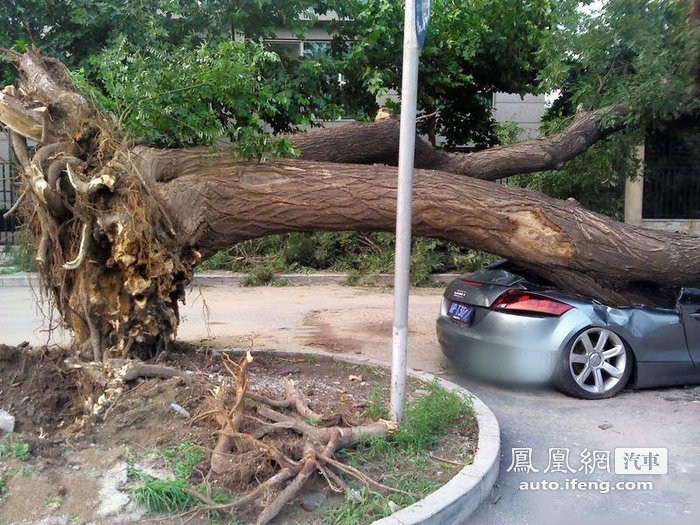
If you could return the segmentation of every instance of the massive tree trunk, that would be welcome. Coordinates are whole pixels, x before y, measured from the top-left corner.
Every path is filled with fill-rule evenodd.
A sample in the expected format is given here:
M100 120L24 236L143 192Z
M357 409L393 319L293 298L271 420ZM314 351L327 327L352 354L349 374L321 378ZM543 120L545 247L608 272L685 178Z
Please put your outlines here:
M198 262L220 249L249 238L290 231L393 230L395 225L396 169L385 165L395 161L398 144L397 122L390 120L294 136L303 158L261 164L236 160L227 150L160 150L134 145L120 136L107 117L98 113L75 91L60 63L30 55L17 56L21 73L20 90L7 89L0 97L0 120L13 130L13 143L21 164L27 222L36 236L42 281L54 298L64 320L75 332L76 345L98 359L152 351L167 344L178 329L178 304ZM586 210L573 201L560 201L488 181L505 176L560 166L603 136L599 119L611 112L625 112L624 104L595 112L581 112L567 130L550 138L464 155L443 153L420 142L417 154L415 170L413 230L416 235L445 239L510 258L536 270L545 270L560 287L612 304L668 302L668 289L683 284L700 284L699 238L628 226ZM40 142L33 155L26 146L25 137Z

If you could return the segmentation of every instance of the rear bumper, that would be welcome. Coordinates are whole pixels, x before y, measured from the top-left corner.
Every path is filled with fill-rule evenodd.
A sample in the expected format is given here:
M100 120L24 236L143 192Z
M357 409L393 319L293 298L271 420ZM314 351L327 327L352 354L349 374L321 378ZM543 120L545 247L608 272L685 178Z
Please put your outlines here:
M524 383L543 383L550 380L555 368L558 354L557 349L539 349L535 350L498 343L465 333L463 327L448 318L440 317L437 322L437 335L443 354L451 361L470 374L489 379L507 382Z
M446 316L439 316L436 326L438 340L443 353L446 357L468 373L481 377L498 381L518 383L544 383L549 381L554 373L563 343L548 336L542 335L543 331L532 327L509 327L507 336L504 336L504 330L496 326L472 329Z

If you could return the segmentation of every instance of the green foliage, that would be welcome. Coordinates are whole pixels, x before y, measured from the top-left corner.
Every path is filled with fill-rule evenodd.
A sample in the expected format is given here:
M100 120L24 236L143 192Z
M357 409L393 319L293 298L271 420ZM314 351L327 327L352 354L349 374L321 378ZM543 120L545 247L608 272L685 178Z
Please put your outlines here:
M11 445L11 449L13 457L20 460L27 460L31 453L31 446L27 443L16 443Z
M499 145L510 145L519 142L519 136L523 130L521 126L515 122L511 121L506 121L502 122L497 122L494 126L494 132Z
M407 494L392 493L386 496L363 487L358 490L348 489L343 506L324 508L324 522L331 524L366 524L392 513L389 500L400 507L408 506L439 488L440 483L434 480L434 465L428 453L431 447L435 446L448 430L467 421L473 425L472 405L471 400L466 400L456 393L445 391L436 381L426 386L428 392L406 408L403 424L390 439L366 436L352 448L339 450L339 455L350 465L360 469L371 463L382 473L382 482ZM377 390L372 390L367 409L378 413L382 398Z
M509 184L526 187L540 191L552 197L563 199L573 198L585 208L619 220L624 219L624 183L627 178L636 176L639 162L634 154L637 142L634 135L618 134L609 137L605 140L598 142L583 154L569 161L560 171L547 171L509 178Z
M455 421L472 412L472 399L465 399L458 393L445 390L434 380L427 386L428 394L417 398L413 404L407 407L402 424L398 431L392 436L392 440L400 447L418 451L423 451L435 445L448 427Z
M541 53L549 63L540 76L544 87L559 90L559 96L547 113L543 127L544 134L557 132L567 125L578 107L595 108L624 101L630 109L624 122L606 121L603 126L624 124L625 129L596 144L582 155L568 162L562 169L513 178L511 183L536 189L556 198L574 198L584 207L618 219L623 219L624 180L637 176L639 164L634 151L647 131L664 127L682 113L696 110L700 105L698 97L693 95L692 56L700 35L688 22L688 7L685 3L660 0L609 0L597 11L582 13L578 10L578 2L564 1L558 4L558 29L550 33L549 38Z
M161 449L160 454L164 457L172 461L172 467L174 475L178 479L188 479L192 473L194 467L205 459L205 455L202 450L201 446L192 441L185 441L177 445L172 449Z
M381 387L377 385L374 385L368 394L366 405L362 413L362 417L372 420L385 419L389 419L389 415L382 393Z
M256 0L229 2L186 0L136 0L122 3L105 0L69 0L56 4L27 0L23 2L11 0L3 13L8 22L0 38L0 46L24 50L33 42L45 54L59 58L71 69L81 69L85 78L101 89L126 113L131 132L158 145L207 144L223 134L241 141L240 154L247 159L281 153L261 140L259 123L265 122L274 133L286 132L321 119L344 117L366 119L377 111L376 95L400 90L403 2L388 1L334 0L328 2ZM445 135L448 146L472 141L482 145L494 143L490 106L491 95L496 91L534 92L534 81L542 65L536 54L544 34L551 25L552 0L521 1L513 0L458 2L454 0L434 0L426 47L422 53L419 104L428 113L439 110L439 115L420 124L430 136ZM269 51L279 51L276 61L251 48L283 27L301 38L329 8L339 14L338 20L322 23L336 34L329 46L309 43L310 52L301 58L273 44L264 44ZM239 40L244 33L248 43L234 51L230 42ZM12 67L3 71L6 82L13 77ZM283 153L290 153L288 145L282 147ZM241 97L234 101L236 89Z
M0 35L0 46L24 51L33 44L46 55L57 57L70 68L79 71L77 78L91 100L104 109L116 112L130 133L157 146L207 145L223 137L236 141L240 157L262 160L271 155L290 156L296 154L289 141L273 139L264 129L277 133L290 131L300 125L312 124L314 119L332 119L352 112L334 101L342 90L338 80L337 60L330 53L304 58L275 54L260 39L273 37L281 27L300 37L318 21L311 7L325 13L326 2L250 0L235 3L161 0L138 0L122 3L105 0L70 0L54 5L29 0L23 3L12 1L3 13L8 19L8 26ZM13 67L0 71L6 84L14 80Z
M142 486L138 487L133 491L134 501L138 504L146 507L153 512L181 512L194 507L202 502L188 491L190 488L186 481L177 479L173 480L147 479Z
M418 104L427 114L439 111L437 115L420 123L420 130L434 140L438 134L445 138L447 148L472 142L481 147L495 144L491 106L492 95L498 91L516 92L521 94L538 92L537 77L544 64L537 54L553 22L553 1L485 0L462 2L455 0L435 0L432 5L429 29L420 60ZM365 91L375 95L385 94L392 90L401 91L401 50L403 39L403 2L380 0L371 2L357 2L350 16L356 23L342 25L338 29L348 43L345 74L351 86L363 86Z
M440 484L428 479L420 479L407 476L400 485L400 489L410 493L385 495L365 487L355 490L346 490L344 505L323 508L323 523L331 525L359 525L368 524L374 521L390 515L393 511L390 502L401 508L408 506L438 489ZM417 465L410 465L413 469Z
M31 452L31 444L24 442L15 442L13 434L7 434L0 439L0 459L5 458L12 458L21 461L26 461L30 458ZM3 468L0 474L0 497L2 497L6 491L7 487L7 477L25 477L31 474L32 470L28 467L24 467L14 471Z
M31 444L20 442L12 442L11 438L3 438L2 442L0 442L0 458L9 457L23 461L29 459L31 452Z
M214 45L234 39L237 34L245 32L246 37L252 40L273 36L278 27L289 28L295 34L301 34L316 21L314 16L298 17L313 4L324 10L324 2L260 0L241 0L234 2L187 0L130 0L126 2L116 2L112 0L66 0L59 2L46 2L42 0L8 0L3 3L3 30L0 34L0 46L21 51L36 47L45 55L57 58L73 70L82 67L91 69L90 59L123 38L136 48L145 48L157 42L167 47L180 47L194 49L206 42ZM8 82L14 78L13 68L9 67L1 71L3 81Z
M253 268L241 281L242 286L250 287L261 286L272 286L279 287L287 285L287 281L282 278L277 278L274 269L269 266L261 266Z
M435 281L432 278L432 274L440 271L443 267L445 259L444 249L449 250L449 245L445 246L443 242L433 239L417 238L412 244L410 267L410 281L413 286L428 286L435 285Z
M290 144L264 132L282 133L325 119L347 116L364 119L376 111L376 97L401 88L401 53L404 3L391 0L334 0L326 2L255 0L237 2L146 0L119 3L106 0L69 0L57 3L9 0L4 7L0 46L24 51L34 45L76 70L76 81L97 105L118 115L132 134L157 145L174 146L212 144L221 139L232 139L241 158L258 159L296 154ZM516 181L557 197L574 198L585 206L617 218L621 215L621 181L636 170L630 151L641 133L700 107L694 70L700 38L697 23L690 22L687 3L663 0L609 0L597 11L581 12L578 0L476 0L468 2L434 0L425 48L420 52L419 107L435 116L420 121L421 130L433 140L443 135L447 147L470 143L477 148L514 141L516 128L492 122L490 103L495 91L540 93L559 89L561 95L550 112L549 129L566 122L577 106L598 107L623 100L631 107L624 123L630 131L627 137L607 140L557 173L542 173ZM269 272L280 266L304 268L331 267L361 274L391 270L390 239L382 234L321 234L289 240L284 256L270 254ZM339 19L321 23L336 35L329 46L309 43L310 52L301 58L261 39L273 37L280 27L302 38L328 8L336 11ZM414 246L414 282L423 283L433 268L446 268L451 248ZM15 77L13 66L0 70L5 83Z
M14 273L14 271L21 271L25 272L36 271L36 264L35 260L36 252L33 241L25 230L21 229L15 233L15 245L6 245L3 249L7 264L13 269L4 273Z
M170 466L175 479L158 479L143 473L133 466L128 466L128 477L141 482L133 491L134 501L138 504L146 507L153 512L182 512L201 504L201 500L194 494L195 489L190 486L188 479L191 475L195 466L204 460L205 456L200 446L191 441L185 441L172 448L160 449L149 452L162 458ZM217 495L213 498L220 503L223 499L222 495Z
M92 61L99 66L99 78L113 101L122 122L131 134L161 146L184 146L198 144L210 145L225 136L235 142L242 157L263 159L269 150L277 147L289 149L289 144L270 146L268 137L261 137L263 122L260 116L276 113L275 93L259 79L264 63L278 60L277 56L251 43L230 41L216 45L204 44L193 50L160 45L137 48L122 38L117 45L106 50Z
M426 385L426 393L417 397L414 401L406 406L401 426L389 439L367 436L352 450L344 452L355 458L372 459L378 455L390 452L424 453L437 444L447 430L457 424L464 424L465 418L470 424L474 422L472 400L454 392L444 389L436 380ZM372 419L381 417L383 404L380 393L373 390L367 403Z
M208 143L223 135L240 139L240 154L247 159L293 153L287 144L278 144L259 134L261 121L280 133L321 118L335 118L341 115L365 118L376 110L375 95L400 90L403 2L388 1L334 0L325 2L257 0L230 2L187 0L136 0L122 3L105 0L69 0L57 3L9 0L3 7L4 23L0 46L22 51L35 45L45 54L57 57L100 89L108 87L110 98L100 101L108 107L117 100L138 133L159 144ZM688 4L663 0L609 0L599 13L581 13L578 0L478 0L472 1L434 0L426 43L421 55L419 105L426 113L439 112L434 118L421 121L421 130L433 138L442 134L448 147L471 142L480 147L497 143L490 111L491 95L497 91L536 93L558 89L565 93L568 105L594 107L624 100L631 105L629 123L641 126L699 106L700 100L690 89L699 40L697 24L688 23ZM302 58L281 51L275 60L254 45L284 27L301 38L329 8L340 14L338 20L322 23L337 35L330 44ZM1 70L6 83L14 77L14 67ZM248 43L231 44L245 33ZM235 92L245 95L235 104ZM341 86L338 73L346 77Z
M71 72L71 76L76 85L85 98L89 100L94 106L105 112L118 112L120 110L115 101L104 94L90 79L86 68L82 67Z
M680 113L700 108L700 102L694 90L693 68L697 62L698 28L689 23L689 5L685 2L662 0L608 0L600 10L583 14L577 11L578 2L567 0L559 3L559 29L550 34L547 45L541 49L548 66L540 73L544 88L562 90L563 103L567 114L580 104L586 107L596 108L625 101L631 109L625 123L640 129L671 119Z
M355 284L363 276L380 273L394 273L395 238L393 234L384 232L332 232L298 233L275 235L243 242L230 249L218 252L198 266L199 271L223 270L250 273L244 284L253 286L263 284L277 284L275 275L282 272L301 273L316 271L346 272L351 275L350 284ZM427 286L434 285L431 275L435 273L472 271L481 268L496 258L485 253L461 247L455 244L432 239L416 238L413 242L411 264L411 283L415 286Z
M54 496L47 498L44 502L44 506L51 509L56 509L60 507L63 503L64 499L60 496Z

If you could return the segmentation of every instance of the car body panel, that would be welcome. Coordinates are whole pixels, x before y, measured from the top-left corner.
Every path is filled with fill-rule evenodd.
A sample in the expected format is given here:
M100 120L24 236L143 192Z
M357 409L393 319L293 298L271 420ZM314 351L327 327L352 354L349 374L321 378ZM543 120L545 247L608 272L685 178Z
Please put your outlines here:
M644 306L612 308L590 300L561 293L542 279L535 283L512 271L508 261L502 261L481 271L461 276L450 283L445 290L436 327L439 342L443 352L447 357L475 375L507 382L545 382L550 380L565 347L580 331L590 327L606 328L619 335L634 354L634 365L630 386L647 387L700 382L700 288L681 289L677 309L650 308ZM559 316L527 314L491 308L499 296L509 290L520 290L567 304L573 308ZM447 315L452 301L474 307L471 323L464 323Z
M513 317L495 311L497 319L484 315L480 316L477 310L473 327L478 327L478 331L471 330L472 337L464 338L464 327L459 322L442 315L437 322L438 340L446 356L464 368L470 370L477 375L490 379L499 379L511 382L547 382L554 371L560 350L560 339L553 334L562 329L549 323L530 325L526 322L504 323L502 318ZM514 347L510 338L505 336L508 332L520 341L518 348ZM570 327L572 334L576 332L576 325Z
M690 356L683 327L680 316L677 311L668 309L652 309L644 307L612 308L599 305L587 306L579 306L589 317L593 326L606 327L617 333L631 346L637 361L690 362Z
M679 296L678 307L681 313L682 321L685 328L686 340L691 357L696 366L700 368L700 288L682 288Z

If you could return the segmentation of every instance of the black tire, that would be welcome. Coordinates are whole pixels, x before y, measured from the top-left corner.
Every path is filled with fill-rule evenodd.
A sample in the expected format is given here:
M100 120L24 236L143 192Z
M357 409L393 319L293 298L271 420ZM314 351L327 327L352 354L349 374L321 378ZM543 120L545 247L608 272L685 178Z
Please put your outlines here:
M612 397L625 387L631 375L633 367L633 354L625 341L614 332L606 328L596 327L588 327L572 338L561 353L553 384L562 392L574 397L593 400Z

